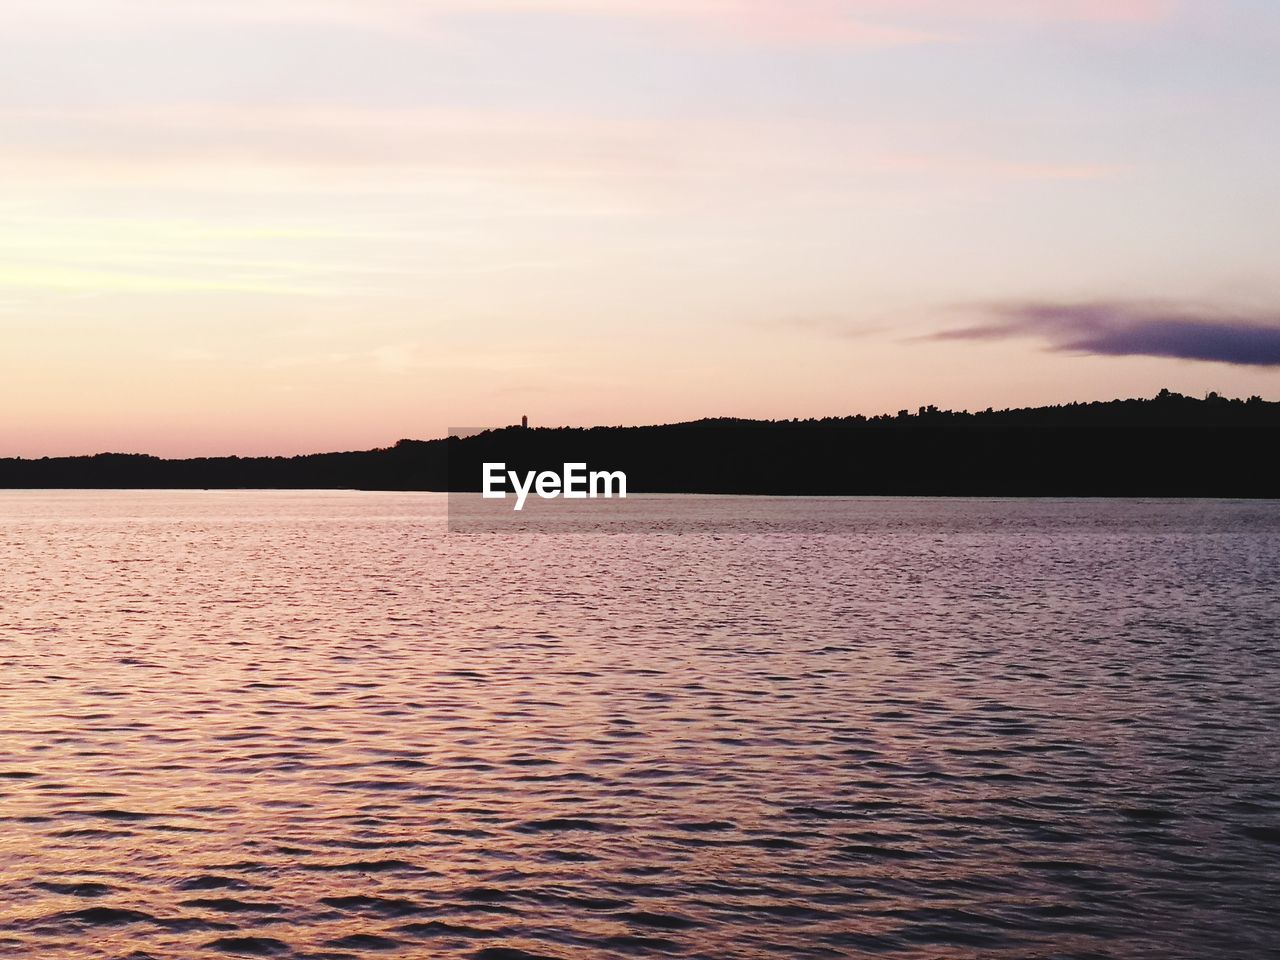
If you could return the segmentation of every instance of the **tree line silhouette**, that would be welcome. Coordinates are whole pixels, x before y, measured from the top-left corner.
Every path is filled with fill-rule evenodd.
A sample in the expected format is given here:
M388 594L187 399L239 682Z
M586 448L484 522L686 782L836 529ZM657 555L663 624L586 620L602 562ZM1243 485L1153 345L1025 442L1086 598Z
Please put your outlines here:
M401 441L389 448L288 457L226 457L168 460L146 455L110 453L81 457L0 460L0 488L233 488L417 490L479 490L482 463L500 461L516 471L559 469L564 462L585 462L593 469L624 470L630 492L845 495L1103 496L1280 497L1280 482L1271 464L1280 436L1280 403L1226 398L1213 393L1200 400L1164 390L1154 398L971 412L924 407L894 414L798 420L752 420L720 418L646 427L543 428L504 427L464 438Z

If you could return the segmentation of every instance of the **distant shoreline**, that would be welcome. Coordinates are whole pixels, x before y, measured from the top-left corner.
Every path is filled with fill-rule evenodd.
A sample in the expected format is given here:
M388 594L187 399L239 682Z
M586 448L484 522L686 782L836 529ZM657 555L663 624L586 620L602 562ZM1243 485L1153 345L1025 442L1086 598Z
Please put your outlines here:
M1186 502L1260 503L1280 502L1280 495L1267 497L1188 496L1104 495L1037 495L925 494L759 494L753 493L642 492L629 495L630 500L650 498L731 498L792 501L888 501L911 500L946 502L955 501L996 502L1120 502L1125 501L1159 503ZM224 487L208 488L184 487L173 488L151 487L0 487L0 494L43 493L91 494L102 493L171 494L199 493L308 494L420 494L445 497L455 494L478 495L471 491L353 488Z
M973 413L924 408L895 415L799 421L711 420L651 427L542 428L505 427L462 438L403 440L388 449L282 457L229 457L166 459L138 454L0 460L0 489L166 489L474 491L480 489L481 463L500 461L522 470L557 468L567 461L586 461L594 467L626 470L632 492L798 496L1110 498L1118 497L1280 499L1280 480L1270 463L1280 445L1280 403L1211 397L1201 400L1163 392L1158 398Z

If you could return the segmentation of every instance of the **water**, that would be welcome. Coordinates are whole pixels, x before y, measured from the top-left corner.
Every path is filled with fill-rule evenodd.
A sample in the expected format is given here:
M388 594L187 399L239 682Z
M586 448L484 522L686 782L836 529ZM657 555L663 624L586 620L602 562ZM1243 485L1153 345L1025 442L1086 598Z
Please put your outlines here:
M1280 932L1280 503L654 500L647 508L703 518L719 532L682 535L445 536L441 496L341 493L2 493L0 508L0 956L19 957L543 957L1243 958L1276 955ZM787 518L781 533L733 532L742 512Z

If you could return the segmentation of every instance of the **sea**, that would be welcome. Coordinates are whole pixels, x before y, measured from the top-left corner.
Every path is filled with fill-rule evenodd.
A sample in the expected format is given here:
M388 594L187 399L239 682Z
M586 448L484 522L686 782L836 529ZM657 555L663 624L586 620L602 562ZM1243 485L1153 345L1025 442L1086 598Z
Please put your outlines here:
M638 528L449 532L449 499L439 494L338 491L0 491L0 956L20 958L370 957L593 958L1118 958L1225 960L1280 956L1280 501L651 497L627 501L655 522Z

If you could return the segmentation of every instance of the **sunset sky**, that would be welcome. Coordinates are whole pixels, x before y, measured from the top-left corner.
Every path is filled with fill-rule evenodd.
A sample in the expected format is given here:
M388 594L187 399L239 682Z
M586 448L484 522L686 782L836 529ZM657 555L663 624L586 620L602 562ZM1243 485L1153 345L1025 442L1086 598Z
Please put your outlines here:
M0 58L0 457L120 450L170 455L284 453L370 447L466 425L644 423L722 415L780 417L883 412L926 404L974 408L1179 392L1280 395L1280 4L1270 0L101 0L5 0Z

